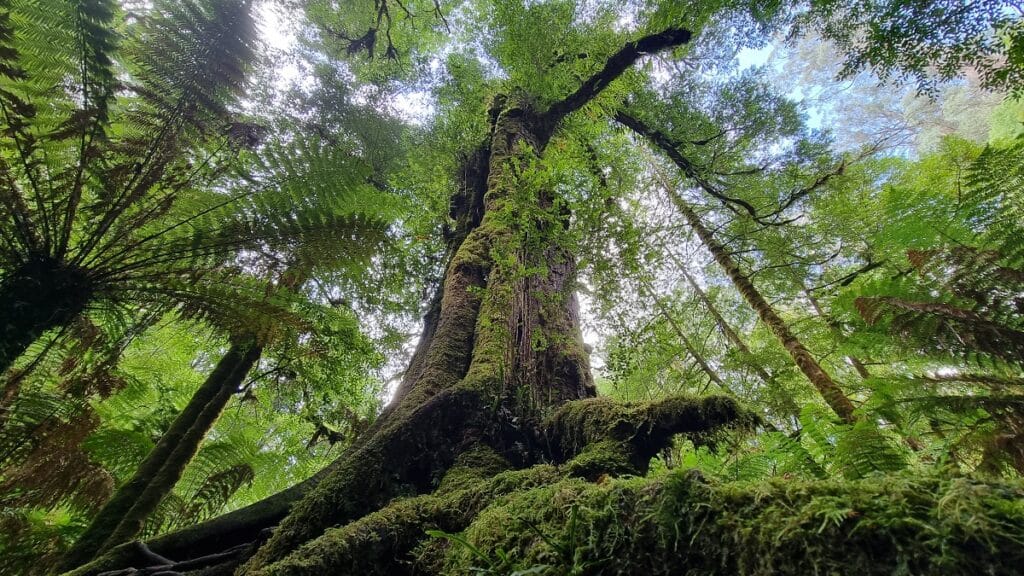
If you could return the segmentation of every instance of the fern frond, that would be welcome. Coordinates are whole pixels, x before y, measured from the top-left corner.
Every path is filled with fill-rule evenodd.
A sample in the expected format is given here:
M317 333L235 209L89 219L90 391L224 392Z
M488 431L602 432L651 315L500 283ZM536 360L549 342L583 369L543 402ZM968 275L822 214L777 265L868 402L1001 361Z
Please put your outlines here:
M854 303L864 320L871 325L886 320L892 331L905 337L928 341L952 354L969 358L980 352L1006 361L1020 364L1024 363L1024 331L989 320L976 312L943 302L917 302L891 296L858 297Z

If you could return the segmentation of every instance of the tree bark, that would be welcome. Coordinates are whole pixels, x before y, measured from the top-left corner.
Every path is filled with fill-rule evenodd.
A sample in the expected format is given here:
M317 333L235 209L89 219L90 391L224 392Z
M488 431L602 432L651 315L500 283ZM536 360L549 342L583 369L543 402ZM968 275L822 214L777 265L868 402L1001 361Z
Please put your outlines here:
M654 291L649 282L641 279L641 284L647 294L654 302L660 314L668 323L683 344L685 349L701 369L715 385L728 394L733 395L732 391L719 375L710 365L704 357L695 347L683 330L676 321L668 307Z
M92 296L92 285L86 274L77 269L68 267L49 258L35 258L23 264L0 281L0 373L4 373L28 347L48 330L66 325L76 318L86 307Z
M783 408L788 414L788 418L799 420L800 408L789 393L780 386L773 376L757 361L752 352L743 340L731 326L708 296L681 264L677 262L680 271L703 304L715 320L719 329L726 337L741 353L746 362L768 388L774 388L774 394L783 402Z
M251 341L243 344L234 344L209 377L221 382L217 392L200 413L193 424L179 441L158 472L139 495L103 546L105 550L134 538L142 531L146 521L176 484L198 451L203 440L224 411L230 399L237 391L262 354L262 347Z
M831 409L845 422L855 422L855 407L839 386L822 367L741 270L726 249L713 236L690 206L673 190L667 189L670 199L686 220L743 297L782 344L797 366L819 392ZM706 192L725 202L744 206L752 217L757 213L752 207L738 199L727 197L704 180L694 165L680 153L674 142L664 134L653 129L642 121L621 110L616 116L616 121L652 143L664 152L682 172Z

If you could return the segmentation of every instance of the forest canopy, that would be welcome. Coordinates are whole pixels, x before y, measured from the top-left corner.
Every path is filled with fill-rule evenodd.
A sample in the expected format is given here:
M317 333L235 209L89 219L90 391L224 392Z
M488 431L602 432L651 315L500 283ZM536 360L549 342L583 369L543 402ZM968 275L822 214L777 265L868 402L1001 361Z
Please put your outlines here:
M635 574L1016 574L1024 554L1024 9L1009 1L879 0L768 2L633 0L3 0L0 17L0 575Z

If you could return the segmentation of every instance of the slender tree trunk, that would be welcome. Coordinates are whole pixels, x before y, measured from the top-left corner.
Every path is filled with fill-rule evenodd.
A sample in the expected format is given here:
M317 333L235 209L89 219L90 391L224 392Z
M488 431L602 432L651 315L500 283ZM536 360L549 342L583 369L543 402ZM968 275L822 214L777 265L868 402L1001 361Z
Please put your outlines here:
M25 263L0 281L0 373L6 372L22 353L47 330L66 325L76 318L85 308L92 296L91 283L84 273L47 258L36 258Z
M734 397L739 397L711 366L704 357L696 348L660 298L655 294L649 284L644 282L649 296L653 299L661 314L666 320L683 343L684 347L688 353L716 386L728 395ZM763 422L767 429L778 432L779 428L770 422Z
M250 341L231 347L137 469L133 477L120 488L92 520L88 528L61 560L56 571L67 570L87 562L99 553L136 535L145 520L174 485L232 395L261 355L261 348Z
M803 291L815 312L827 325L832 333L837 339L841 339L842 335L836 325L824 311L820 304L810 291L805 288ZM871 378L870 372L860 359L848 354L845 358L854 368L862 379L867 379Z
M783 408L791 421L791 425L799 427L800 408L789 393L780 386L773 376L757 361L752 352L740 336L731 326L721 313L713 302L680 262L678 268L705 307L715 320L717 326L730 342L739 350L747 364L768 388L773 389L776 397L782 400Z
M683 344L685 349L701 369L715 385L728 394L733 395L733 392L692 343L675 319L668 307L654 291L649 282L640 280L648 297L653 300L660 314L668 323Z
M798 367L819 392L826 402L841 419L847 422L853 422L855 407L839 386L822 367L784 321L756 288L748 277L742 273L737 263L723 246L718 242L693 209L674 190L668 190L671 200L733 283L736 288L765 324L779 340Z
M202 442L224 410L233 394L237 391L262 354L262 348L250 341L244 344L233 345L226 355L221 360L209 379L219 381L219 386L216 393L205 406L189 429L180 439L157 473L148 483L103 546L105 550L134 538L141 532L147 519L156 509L165 496L170 493L199 449Z
M704 291L684 267L680 266L679 270L695 293L705 308L711 315L720 331L735 348L739 350L751 368L765 384L769 384L773 378L764 367L754 360L754 354L726 320L717 307L710 299Z

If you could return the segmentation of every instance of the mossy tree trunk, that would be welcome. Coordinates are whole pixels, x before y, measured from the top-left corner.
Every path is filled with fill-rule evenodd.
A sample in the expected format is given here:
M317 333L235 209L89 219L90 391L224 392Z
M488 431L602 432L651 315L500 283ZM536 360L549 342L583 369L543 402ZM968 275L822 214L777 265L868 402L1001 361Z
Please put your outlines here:
M716 325L729 342L740 352L751 368L765 384L771 384L773 377L761 364L757 362L751 350L720 312L718 308L706 293L684 267L680 265L679 269L684 278L693 290L705 308L715 321Z
M853 423L856 419L853 404L840 387L824 369L743 272L724 245L717 241L694 210L675 190L669 189L668 193L671 201L697 235L741 295L780 342L800 370L818 391L828 405L843 421ZM685 176L706 192L728 203L737 203L742 206L751 214L757 213L752 206L740 199L726 196L709 184L694 164L680 152L678 143L626 111L620 111L616 116L616 121L650 142L666 154Z
M688 30L671 29L628 43L606 61L604 67L563 100L539 110L528 96L518 94L495 96L490 109L490 136L465 161L452 210L456 228L448 234L450 257L442 284L426 315L423 333L390 407L331 466L291 496L303 495L265 543L260 543L238 574L290 573L294 564L308 563L310 548L331 548L333 526L350 524L381 508L397 496L432 493L452 466L482 452L495 455L506 467L525 468L551 457L551 439L544 431L544 417L560 406L596 395L581 334L575 289L576 267L572 252L554 240L570 222L551 190L532 186L529 176L564 117L585 105L642 56L689 41ZM189 538L164 538L152 543L156 553L171 555L214 551L204 547L213 539L221 550L257 538L261 530L280 520L281 506L277 503L235 513L232 525L213 537L202 527L191 530ZM132 547L119 547L94 566L131 555ZM400 559L389 556L391 569L402 572ZM728 417L735 418L735 404L729 404ZM311 573L331 570L321 563ZM88 566L77 573L96 573Z
M628 43L574 93L542 111L521 96L496 97L490 112L490 137L467 159L452 216L458 227L448 235L451 253L444 279L427 312L422 336L391 406L335 462L312 479L269 500L151 542L120 545L74 575L173 574L287 576L335 574L465 574L482 565L499 574L546 565L555 573L580 573L582 567L609 573L737 573L735 557L789 560L787 574L817 570L818 555L829 555L829 570L850 556L840 543L857 534L856 550L874 558L881 542L889 543L891 519L873 509L861 531L858 513L842 512L843 522L822 522L820 501L794 514L791 505L809 500L804 492L765 496L766 507L775 502L802 524L790 527L755 509L764 495L758 491L752 504L738 500L735 489L717 493L698 479L608 481L608 476L645 473L650 458L680 432L707 439L707 433L727 424L752 426L756 420L729 397L672 398L646 405L628 406L595 396L579 330L573 255L555 240L568 221L550 190L533 188L530 172L564 117L584 105L642 55L690 40L686 30L670 30ZM902 540L885 559L884 570L906 565ZM465 540L429 539L433 530L465 533ZM893 536L921 541L915 530L899 530ZM915 510L936 510L931 499ZM1006 511L1005 498L990 507ZM880 501L872 492L866 504Z
M756 358L745 342L723 316L715 304L686 269L684 265L680 264L679 269L706 309L714 318L716 325L727 339L740 353L745 362L765 385L773 391L773 396L781 401L781 410L783 415L793 419L794 425L798 423L800 408L789 392L781 387L774 377Z

